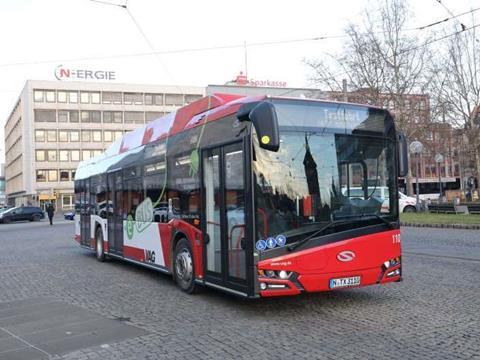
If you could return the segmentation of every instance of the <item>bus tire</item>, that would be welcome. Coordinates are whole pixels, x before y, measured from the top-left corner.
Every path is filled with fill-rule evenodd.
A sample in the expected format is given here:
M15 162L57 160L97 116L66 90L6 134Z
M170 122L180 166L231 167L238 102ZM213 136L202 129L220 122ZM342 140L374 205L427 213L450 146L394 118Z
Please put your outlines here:
M416 212L416 208L413 206L410 205L406 206L403 210L404 213L411 213Z
M103 250L103 235L101 227L97 227L96 231L95 232L95 249L96 259L101 262L105 262L105 254Z
M174 252L173 274L175 282L179 286L181 290L189 294L194 293L196 289L194 268L193 255L188 240L185 238L181 238L176 245Z

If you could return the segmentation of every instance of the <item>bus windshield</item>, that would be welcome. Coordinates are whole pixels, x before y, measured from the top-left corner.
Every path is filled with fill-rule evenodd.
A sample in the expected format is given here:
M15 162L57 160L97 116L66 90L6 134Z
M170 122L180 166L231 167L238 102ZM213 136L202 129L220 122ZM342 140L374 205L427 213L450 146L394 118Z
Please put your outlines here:
M382 222L382 218L393 221L397 216L397 190L395 164L395 144L392 137L384 134L384 126L385 112L373 114L363 107L356 109L350 105L349 114L337 107L339 114L333 115L328 120L324 105L321 103L306 110L302 105L276 104L280 128L280 148L278 152L267 151L260 148L254 135L254 148L255 154L253 165L256 180L255 191L257 214L257 238L263 238L284 235L289 243L299 240L299 236L315 231L331 220L350 219L349 228L365 226L367 219ZM325 126L315 126L315 115L319 118L318 123Z

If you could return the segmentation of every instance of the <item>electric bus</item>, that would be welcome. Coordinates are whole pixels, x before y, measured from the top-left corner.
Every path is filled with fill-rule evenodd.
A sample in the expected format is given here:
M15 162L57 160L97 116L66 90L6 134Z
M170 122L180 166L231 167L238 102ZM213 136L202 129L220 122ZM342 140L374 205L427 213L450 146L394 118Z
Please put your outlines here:
M103 154L80 163L75 176L75 239L81 246L94 252L99 262L108 258L119 259L170 274L183 292L192 293L203 285L248 298L292 295L401 281L402 271L397 178L405 175L408 166L405 137L396 130L394 120L387 110L370 106L308 99L215 94L198 100L126 134L108 147ZM377 188L388 193L388 206L374 194Z

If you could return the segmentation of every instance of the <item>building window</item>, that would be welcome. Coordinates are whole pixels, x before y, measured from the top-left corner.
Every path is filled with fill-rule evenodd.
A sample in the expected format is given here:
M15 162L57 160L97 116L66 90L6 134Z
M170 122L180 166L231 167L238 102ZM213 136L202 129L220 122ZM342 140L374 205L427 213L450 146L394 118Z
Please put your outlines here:
M71 150L70 155L70 160L73 161L80 161L80 151L78 150Z
M71 208L73 207L73 201L72 203L73 196L71 195L63 195L62 198L62 204L64 209Z
M80 102L84 104L88 104L90 102L89 99L89 93L87 92L81 92L80 95Z
M43 102L44 100L44 94L43 90L34 90L34 101L37 102Z
M202 96L200 95L196 95L190 94L192 95L185 95L185 103L188 104L193 102L197 100L202 98Z
M58 133L58 141L61 142L68 142L68 131L66 130L59 130Z
M48 170L48 181L50 182L54 182L58 181L58 174L57 170Z
M75 178L75 176L76 170L72 170L71 172L71 176L72 182Z
M406 99L404 102L404 105L406 110L410 110L411 108L410 100Z
M38 142L45 142L45 130L35 130L35 141Z
M70 131L70 141L73 142L78 142L79 140L79 131L77 130L74 130Z
M114 134L114 138L115 140L119 139L123 136L123 132L121 131L115 131Z
M145 118L146 122L148 122L161 117L164 114L161 112L146 112L145 114Z
M67 170L60 170L60 181L69 181L69 171ZM64 196L64 206L65 204L65 198L69 198Z
M91 103L94 104L99 104L100 102L100 93L98 92L93 92L90 94L91 98Z
M426 104L424 100L422 100L419 102L419 106L420 110L425 110Z
M130 123L143 124L144 122L144 114L143 112L133 111L126 111L124 115L125 117L125 123Z
M82 141L85 142L89 142L91 141L90 130L82 130Z
M101 112L99 111L81 111L81 119L82 123L100 123L101 121Z
M67 92L63 91L58 91L57 94L57 99L59 103L66 103L67 101Z
M44 170L37 170L36 173L36 181L39 182L45 182L46 180L46 171Z
M70 91L72 92L69 92L69 102L72 103L78 103L78 92L74 91Z
M69 112L66 110L58 110L58 122L68 122L68 116Z
M105 142L109 142L113 141L113 133L112 131L104 130L104 140Z
M35 109L34 112L34 116L35 122L56 122L56 111L54 110L45 110Z
M124 103L128 105L133 104L138 105L142 105L143 103L143 97L142 93L125 93L124 96Z
M70 110L69 113L69 119L70 123L79 123L79 112L74 110Z
M101 155L103 151L101 150L93 150L93 155L94 157L97 156Z
M47 90L46 92L45 90L45 95L46 101L51 103L55 102L55 91L51 90Z
M101 130L96 130L92 131L92 137L94 142L101 142L102 140L102 134Z
M103 122L106 123L122 123L123 121L122 116L122 112L120 111L104 111L103 114Z
M165 94L165 105L179 106L183 105L183 95L179 94Z
M82 153L82 157L83 161L87 160L91 158L91 154L90 150L83 150Z
M45 155L45 151L43 150L36 150L36 161L39 162L44 162L46 160Z
M47 150L47 159L49 162L53 162L57 161L57 151L55 150Z
M60 161L65 162L69 161L69 150L59 150L59 157Z
M57 142L56 130L47 130L47 142Z
M103 92L102 95L102 103L107 104L121 104L122 102L122 93L120 92Z
M163 100L163 94L145 94L145 104L148 105L163 105L164 101Z

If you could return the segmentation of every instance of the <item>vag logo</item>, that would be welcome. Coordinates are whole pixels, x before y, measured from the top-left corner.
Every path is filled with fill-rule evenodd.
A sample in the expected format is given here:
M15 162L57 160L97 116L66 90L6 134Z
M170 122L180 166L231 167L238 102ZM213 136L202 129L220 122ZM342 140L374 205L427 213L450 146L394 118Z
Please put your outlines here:
M346 250L348 251L343 251L337 254L337 259L342 262L347 262L352 261L355 257L356 256L354 252L352 251Z

